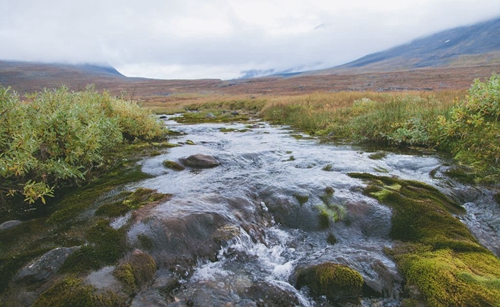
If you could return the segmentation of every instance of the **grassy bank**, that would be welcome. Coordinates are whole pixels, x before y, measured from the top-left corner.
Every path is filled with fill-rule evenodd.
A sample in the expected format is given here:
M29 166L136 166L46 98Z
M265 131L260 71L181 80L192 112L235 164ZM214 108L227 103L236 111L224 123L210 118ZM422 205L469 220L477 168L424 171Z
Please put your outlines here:
M222 122L244 120L254 115L273 123L289 125L298 130L329 140L341 140L370 143L391 146L416 146L438 150L452 155L461 165L466 167L466 172L475 173L475 181L494 182L500 177L500 123L500 77L494 74L487 80L476 80L468 90L456 90L405 92L332 92L290 96L221 96L199 95L174 95L163 100L154 100L145 102L145 106L161 113L185 113L181 121L190 123L207 122ZM244 111L236 116L231 116L231 111Z
M500 146L500 76L494 75L489 79L484 81L476 80L467 93L458 91L399 93L347 93L325 94L270 100L260 113L264 119L277 123L290 125L295 128L314 135L318 135L333 139L344 139L362 142L378 143L394 146L420 146L437 149L452 154L456 160L481 175L480 181L493 182L499 178Z

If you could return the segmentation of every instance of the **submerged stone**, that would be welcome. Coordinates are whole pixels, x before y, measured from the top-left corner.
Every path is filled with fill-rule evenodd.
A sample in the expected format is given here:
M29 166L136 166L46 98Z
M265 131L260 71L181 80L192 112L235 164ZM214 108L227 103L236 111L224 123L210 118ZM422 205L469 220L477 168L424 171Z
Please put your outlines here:
M61 248L63 247L51 250L21 269L14 279L15 281L30 284L28 283L32 283L46 280L53 276L61 267L66 259L74 252L81 247Z
M0 225L0 231L8 229L16 226L22 223L20 220L10 220L5 222L1 224Z

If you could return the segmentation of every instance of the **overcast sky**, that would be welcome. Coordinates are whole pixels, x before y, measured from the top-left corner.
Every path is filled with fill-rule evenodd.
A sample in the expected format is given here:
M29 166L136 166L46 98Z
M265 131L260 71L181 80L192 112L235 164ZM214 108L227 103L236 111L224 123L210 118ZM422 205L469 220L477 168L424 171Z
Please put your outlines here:
M500 0L494 0L287 0L13 0L0 0L2 11L0 19L0 59L53 62L86 63L105 63L115 67L124 75L168 79L239 78L248 70L306 70L326 68L346 63L368 54L386 49L442 30L500 17Z

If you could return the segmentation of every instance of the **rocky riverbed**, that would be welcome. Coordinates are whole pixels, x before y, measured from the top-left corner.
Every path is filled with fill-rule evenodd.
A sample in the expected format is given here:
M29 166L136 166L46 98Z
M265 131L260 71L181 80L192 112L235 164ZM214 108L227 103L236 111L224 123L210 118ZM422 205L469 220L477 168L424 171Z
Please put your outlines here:
M400 242L393 239L391 232L393 209L365 192L368 183L349 174L367 174L407 181L418 181L435 188L466 210L451 213L464 223L477 241L498 257L500 253L500 211L494 199L495 191L460 184L444 175L451 166L437 156L413 152L399 153L338 144L323 144L304 135L294 134L285 127L274 127L262 121L249 124L205 124L189 125L177 124L173 119L166 119L166 124L181 134L170 141L181 145L140 161L141 170L152 177L107 193L98 203L82 215L95 216L102 210L110 223L96 226L99 232L116 233L126 247L118 261L74 275L60 274L66 260L102 242L90 236L85 245L65 246L42 253L16 273L2 301L22 306L42 306L58 295L57 288L88 293L89 300L99 305L160 306L400 306L406 298L416 302L424 300L419 290L408 286L389 250ZM137 191L120 198L120 204L130 204L140 198L133 210L115 214L100 208L122 191ZM10 222L8 230L19 226L17 222ZM394 184L386 189L398 190Z

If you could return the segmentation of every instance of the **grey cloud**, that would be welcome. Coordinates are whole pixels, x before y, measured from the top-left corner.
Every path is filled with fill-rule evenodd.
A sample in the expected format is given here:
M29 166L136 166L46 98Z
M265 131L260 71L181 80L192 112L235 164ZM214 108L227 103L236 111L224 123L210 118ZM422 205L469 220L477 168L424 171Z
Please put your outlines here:
M185 77L236 77L249 70L276 70L324 68L345 63L370 53L378 51L442 30L500 16L500 1L470 0L452 1L448 0L422 1L420 5L407 6L394 11L390 6L375 8L358 0L356 8L339 10L331 9L332 2L308 1L291 3L301 10L275 20L252 20L242 15L229 0L193 0L175 1L145 0L141 1L53 0L7 0L5 18L0 19L0 59L38 61L91 62L106 62L137 75L168 78ZM263 15L272 18L271 11ZM277 9L279 1L272 8Z

